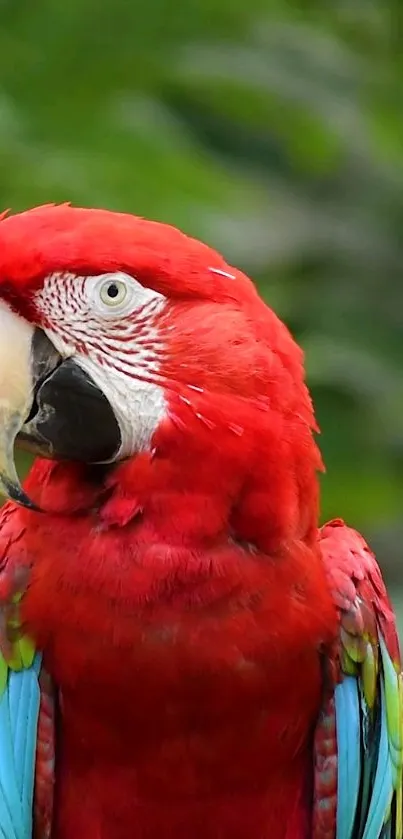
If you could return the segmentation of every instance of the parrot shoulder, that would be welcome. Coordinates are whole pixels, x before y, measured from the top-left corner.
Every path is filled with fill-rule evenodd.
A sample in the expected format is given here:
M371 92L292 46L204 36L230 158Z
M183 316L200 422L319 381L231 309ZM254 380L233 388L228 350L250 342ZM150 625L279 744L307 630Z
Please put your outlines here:
M313 839L402 839L403 721L403 694L401 664L395 617L379 567L373 554L361 535L340 520L334 520L323 527L319 533L321 551L330 587L340 617L340 632L333 651L327 650L324 658L324 700L315 735L315 763Z
M25 530L19 507L7 503L0 511L0 760L0 835L12 839L49 839L51 834L54 770L54 704L52 684L48 675L42 666L41 657L35 650L31 640L24 633L19 622L19 604L29 577L29 563L24 540Z

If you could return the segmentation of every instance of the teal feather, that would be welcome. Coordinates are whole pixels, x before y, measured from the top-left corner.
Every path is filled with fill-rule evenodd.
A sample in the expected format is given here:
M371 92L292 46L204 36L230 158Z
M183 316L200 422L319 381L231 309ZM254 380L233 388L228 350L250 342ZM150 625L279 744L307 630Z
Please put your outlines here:
M37 733L37 726L39 713L40 695L39 685L35 672L30 672L31 679L30 692L26 699L26 706L24 715L20 721L20 726L24 726L26 731L24 762L23 772L22 799L24 810L24 819L26 823L29 817L32 812L34 788Z
M18 787L15 768L13 749L13 739L9 708L9 695L7 686L0 700L0 738L1 742L0 757L0 825L5 833L6 839L25 839L23 828L20 793Z
M360 821L358 833L358 837L362 837L370 804L377 763L377 757L379 744L380 728L380 723L378 718L376 717L374 722L363 695L361 695L361 717L363 750L362 769L361 796Z
M32 820L37 731L40 701L40 690L38 678L40 661L39 655L31 667L17 672L9 670L6 685L0 699L0 837L6 839L32 839Z
M25 747L26 743L26 726L21 723L21 718L29 700L30 686L31 679L25 678L19 678L19 673L10 672L8 684L8 693L10 717L14 754L15 775L19 786L20 795L22 795Z
M389 749L386 710L385 695L385 689L381 679L381 705L380 709L381 727L377 764L370 805L367 817L363 839L379 839L390 806L393 793L392 766Z
M335 690L336 725L337 731L338 765L338 795L336 839L353 839L353 833L359 792L361 768L360 735L360 711L356 677L346 676Z

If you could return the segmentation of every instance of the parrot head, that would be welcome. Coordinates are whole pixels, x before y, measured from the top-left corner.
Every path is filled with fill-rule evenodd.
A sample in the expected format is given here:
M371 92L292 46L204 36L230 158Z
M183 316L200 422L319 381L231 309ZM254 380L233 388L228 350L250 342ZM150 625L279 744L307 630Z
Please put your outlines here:
M280 459L294 477L294 495L301 493L320 463L312 437L314 421L311 403L304 381L302 353L283 324L259 296L252 282L240 271L231 267L212 249L170 226L106 210L74 208L66 204L44 206L0 219L0 487L5 495L28 506L32 503L21 488L14 465L14 444L25 446L45 458L114 465L145 452L171 452L183 461L197 448L199 465L205 457L222 481L229 462L241 488L257 461L266 461L262 472L278 474Z

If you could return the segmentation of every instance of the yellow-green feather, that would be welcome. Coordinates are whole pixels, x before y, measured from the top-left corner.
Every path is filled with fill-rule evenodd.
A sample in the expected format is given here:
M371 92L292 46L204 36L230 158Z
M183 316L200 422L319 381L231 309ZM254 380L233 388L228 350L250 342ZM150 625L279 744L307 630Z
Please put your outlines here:
M3 655L2 655L0 651L0 700L6 688L8 675L8 666Z
M375 703L377 688L378 666L377 658L374 653L374 648L368 641L366 651L366 655L362 663L361 677L364 696L369 709L372 711Z
M30 668L33 663L35 655L35 648L30 638L26 635L21 635L21 624L18 613L17 608L22 596L20 592L12 597L12 603L16 607L13 611L13 616L8 618L6 628L7 632L13 640L7 639L10 646L10 652L6 657L0 653L0 698L6 687L9 670L17 672L25 668Z

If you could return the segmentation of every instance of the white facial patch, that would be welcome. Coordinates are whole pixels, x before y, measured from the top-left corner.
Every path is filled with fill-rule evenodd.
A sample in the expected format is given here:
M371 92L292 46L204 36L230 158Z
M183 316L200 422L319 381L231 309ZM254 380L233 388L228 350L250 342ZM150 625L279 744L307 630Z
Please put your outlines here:
M160 376L159 361L164 350L157 323L168 301L164 296L153 290L144 287L132 277L122 272L114 272L96 276L80 277L70 274L55 273L47 277L42 288L36 295L35 303L44 320L44 330L62 357L73 357L79 366L92 378L111 404L120 427L122 442L119 457L124 457L149 448L153 434L164 417L166 410L163 387L159 384Z

